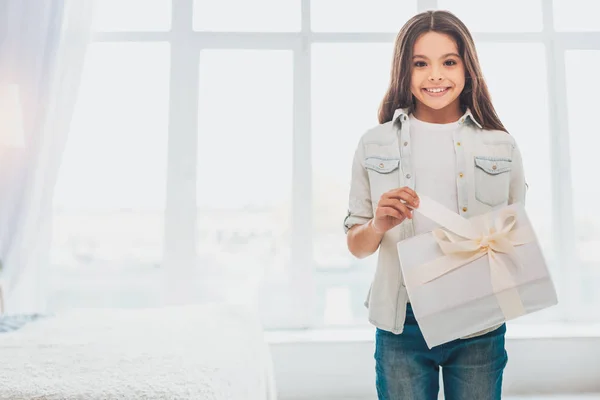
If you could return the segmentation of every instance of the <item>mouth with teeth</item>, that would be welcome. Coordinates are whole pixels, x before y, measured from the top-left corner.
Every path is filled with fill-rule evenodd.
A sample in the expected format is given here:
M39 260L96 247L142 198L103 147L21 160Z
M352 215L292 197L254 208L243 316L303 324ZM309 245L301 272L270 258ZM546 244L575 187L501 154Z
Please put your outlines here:
M422 90L430 96L435 97L440 97L444 95L448 92L451 87L440 87L438 88L423 88Z

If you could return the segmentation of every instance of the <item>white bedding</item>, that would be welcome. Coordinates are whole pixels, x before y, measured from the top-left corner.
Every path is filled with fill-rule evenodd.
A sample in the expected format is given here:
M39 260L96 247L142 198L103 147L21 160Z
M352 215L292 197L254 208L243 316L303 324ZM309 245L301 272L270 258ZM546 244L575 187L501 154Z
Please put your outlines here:
M136 310L76 310L30 323L18 331L0 335L0 399L170 399L245 400L275 400L276 395L270 355L258 317L254 313L236 306L212 304L208 305Z

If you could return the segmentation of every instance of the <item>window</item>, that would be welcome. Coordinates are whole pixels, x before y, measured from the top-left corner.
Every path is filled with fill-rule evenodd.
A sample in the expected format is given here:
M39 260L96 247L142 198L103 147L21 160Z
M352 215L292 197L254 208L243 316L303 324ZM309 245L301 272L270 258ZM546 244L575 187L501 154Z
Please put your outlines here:
M160 282L160 269L162 254L165 196L169 74L169 43L94 43L88 51L80 92L55 192L52 255L49 288L49 308L60 309L72 306L146 306L159 304Z
M367 2L358 0L321 0L319 1L311 1L311 27L314 32L396 32L403 23L417 12L416 1L372 0Z
M440 9L448 10L456 15L461 19L471 32L540 32L542 29L542 0L529 0L523 1L515 0L493 1L467 2L460 0L438 0L438 4Z
M199 31L234 32L298 32L300 28L300 10L301 4L300 0L255 0L251 1L241 0L194 0L194 10L193 17L194 29Z
M292 52L287 50L203 50L200 55L198 153L197 174L198 232L199 267L208 275L203 280L219 290L218 298L224 297L242 302L250 300L260 302L263 319L270 324L281 324L293 314L286 304L290 302L290 250L292 175L292 82Z
M374 271L376 255L359 261L348 253L341 223L346 214L352 156L360 135L377 123L377 110L388 84L395 35L404 22L421 9L448 9L462 18L474 35L483 71L499 117L521 148L528 185L527 208L555 278L562 304L525 320L600 319L599 272L600 221L593 215L600 196L590 165L594 157L593 100L586 90L588 73L600 62L600 45L588 31L598 31L594 1L544 1L467 3L454 0L379 1L301 0L218 1L214 0L102 0L96 8L95 25L99 34L88 52L81 90L55 194L49 301L52 309L80 306L141 307L164 304L165 278L174 271L190 285L186 301L230 300L259 306L266 328L348 327L368 325L364 303Z
M366 309L363 304L374 272L376 256L372 256L365 260L357 260L347 251L346 238L342 230L342 222L348 206L348 194L351 172L349 166L359 139L364 132L377 124L377 106L385 93L393 51L393 43L338 43L319 43L312 46L311 84L312 146L313 217L313 244L316 270L316 293L317 308L320 312L317 321L326 325L342 325L363 324L366 320Z
M94 16L93 21L94 29L98 31L110 32L129 31L165 31L170 30L171 24L172 0L102 0L94 3Z
M578 32L593 31L597 32L600 31L600 22L597 17L600 12L600 3L594 0L553 0L554 11L553 15L554 19L554 26L557 31L569 31Z
M568 114L568 135L570 142L570 155L572 183L572 209L575 234L576 258L571 270L580 278L577 292L570 295L576 296L585 310L586 317L600 318L600 313L597 306L600 302L600 295L597 289L600 282L600 217L596 211L600 200L600 186L593 167L596 156L593 151L600 145L600 139L597 134L597 122L594 117L596 111L592 94L586 89L589 85L588 80L588 72L590 67L600 63L600 48L597 50L571 50L566 52L566 71Z

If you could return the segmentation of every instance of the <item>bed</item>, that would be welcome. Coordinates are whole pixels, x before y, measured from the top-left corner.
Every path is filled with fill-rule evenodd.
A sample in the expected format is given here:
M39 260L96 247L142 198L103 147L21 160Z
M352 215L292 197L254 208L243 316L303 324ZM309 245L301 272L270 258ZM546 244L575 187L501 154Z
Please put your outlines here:
M39 316L16 318L3 317L0 326L0 399L90 399L170 399L245 400L277 400L269 347L264 341L263 331L257 315L243 307L223 304L206 304L202 305L129 310L93 309L74 310L50 316Z

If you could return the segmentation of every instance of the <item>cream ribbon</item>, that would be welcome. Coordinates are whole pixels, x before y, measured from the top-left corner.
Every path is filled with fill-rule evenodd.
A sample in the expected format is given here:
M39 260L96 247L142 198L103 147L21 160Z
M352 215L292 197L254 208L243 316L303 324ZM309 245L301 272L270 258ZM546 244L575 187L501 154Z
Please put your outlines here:
M526 313L517 290L513 274L510 267L504 263L497 253L504 253L511 259L514 268L523 268L515 252L515 246L521 245L535 241L535 236L530 226L526 225L516 228L517 214L514 209L506 208L500 210L490 228L490 218L483 216L484 228L480 227L471 221L449 210L427 197L419 195L420 205L416 210L450 231L439 229L433 230L432 234L445 256L439 258L408 271L407 284L423 285L439 278L482 257L487 255L490 269L492 287L504 315L506 319L512 319Z

